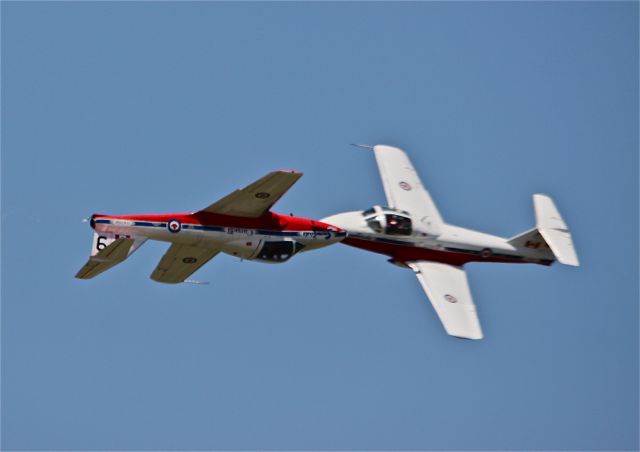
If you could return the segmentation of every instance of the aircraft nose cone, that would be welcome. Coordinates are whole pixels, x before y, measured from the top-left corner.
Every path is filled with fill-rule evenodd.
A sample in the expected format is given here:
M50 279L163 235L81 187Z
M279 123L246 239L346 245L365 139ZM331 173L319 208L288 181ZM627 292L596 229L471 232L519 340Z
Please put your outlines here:
M334 227L338 227L341 229L343 229L338 223L340 219L340 215L331 215L333 216L326 217L321 219L320 221L334 226Z
M358 229L360 225L359 226L361 215L358 214L360 213L348 212L333 215L322 219L321 221L338 227L345 231L349 231L351 230Z

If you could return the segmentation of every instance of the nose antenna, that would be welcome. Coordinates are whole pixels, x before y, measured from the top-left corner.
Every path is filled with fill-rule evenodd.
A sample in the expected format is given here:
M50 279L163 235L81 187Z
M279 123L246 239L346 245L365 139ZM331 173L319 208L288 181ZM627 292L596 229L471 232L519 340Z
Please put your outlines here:
M374 146L363 144L358 144L352 143L351 145L355 147L363 148L364 149L373 150Z
M90 218L88 217L83 218L81 221L83 222L81 223L85 223L89 222Z

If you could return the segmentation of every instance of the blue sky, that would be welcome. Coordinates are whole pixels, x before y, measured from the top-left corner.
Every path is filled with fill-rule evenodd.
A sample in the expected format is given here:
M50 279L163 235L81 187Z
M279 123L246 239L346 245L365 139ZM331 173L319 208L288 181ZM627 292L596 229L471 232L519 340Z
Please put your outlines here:
M2 449L638 449L638 2L326 3L2 3ZM542 192L552 195L573 232L582 267L468 264L468 275L485 334L479 343L447 337L412 272L387 264L384 257L341 245L301 255L282 265L265 265L219 256L195 275L209 286L161 286L148 278L167 245L149 242L128 261L90 282L72 278L88 256L92 231L79 220L93 213L154 213L197 210L274 169L291 168L306 173L274 210L315 218L385 202L372 154L347 146L350 142L394 144L407 150L447 222L511 237L533 226L531 193Z

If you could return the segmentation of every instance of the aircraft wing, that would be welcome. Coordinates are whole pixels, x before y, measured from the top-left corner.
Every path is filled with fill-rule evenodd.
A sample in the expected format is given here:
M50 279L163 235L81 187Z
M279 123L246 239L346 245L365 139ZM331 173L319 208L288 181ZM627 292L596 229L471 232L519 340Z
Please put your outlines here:
M466 273L462 268L441 263L428 261L418 261L407 263L414 271L440 319L447 333L453 336L469 339L482 339L483 335L479 321L469 288Z
M303 174L295 171L286 171L282 170L272 172L244 188L235 191L201 211L220 214L243 217L259 217L268 211L278 200Z
M384 145L377 145L373 148L389 207L405 210L411 213L413 217L421 221L431 235L439 235L443 221L437 208L430 195L422 183L410 160L404 151L398 148Z
M134 243L134 238L119 238L112 241L110 244L99 251L89 259L85 265L78 271L75 277L81 279L89 279L94 277L126 259L130 253L131 248Z
M183 245L174 243L168 249L151 275L151 279L164 283L181 283L203 265L221 251L214 249L195 246Z

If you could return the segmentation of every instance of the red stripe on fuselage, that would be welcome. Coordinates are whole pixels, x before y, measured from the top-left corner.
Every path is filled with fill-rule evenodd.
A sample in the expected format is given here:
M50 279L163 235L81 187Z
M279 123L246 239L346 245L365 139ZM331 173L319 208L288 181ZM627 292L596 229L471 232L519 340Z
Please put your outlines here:
M342 243L373 252L389 256L395 261L401 263L424 260L445 263L450 265L461 266L469 262L486 262L509 263L527 263L523 260L491 256L484 258L476 254L429 249L415 246L389 243L356 238L347 236Z
M261 229L279 231L325 231L330 228L341 233L342 229L319 221L301 217L283 215L272 212L268 212L263 216L256 218L251 218L223 215L206 212L197 212L195 213L153 214L127 215L105 215L95 214L93 218L117 219L137 221L160 222L167 222L171 220L176 220L186 224L197 224L205 226L235 227L249 229Z

